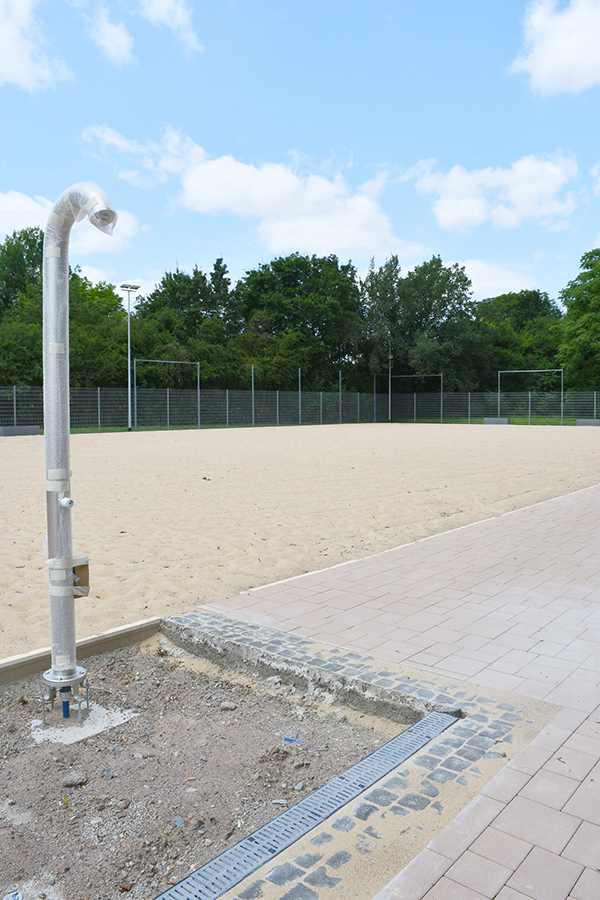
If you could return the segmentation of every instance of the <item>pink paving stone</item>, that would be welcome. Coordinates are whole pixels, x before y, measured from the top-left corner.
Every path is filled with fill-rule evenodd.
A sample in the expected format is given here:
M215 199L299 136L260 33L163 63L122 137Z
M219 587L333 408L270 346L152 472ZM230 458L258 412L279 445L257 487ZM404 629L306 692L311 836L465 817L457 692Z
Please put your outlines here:
M500 691L511 692L513 691L518 692L520 686L524 680L515 676L494 671L488 667L469 679L472 683L487 687L493 688Z
M600 825L600 761L598 763L564 807L564 811L570 813L596 825Z
M423 900L486 900L486 896L469 888L455 882L443 876L423 897Z
M517 868L532 848L531 844L515 837L499 831L490 825L475 841L469 849L477 855L501 864L510 868L512 872Z
M571 707L589 712L596 708L600 695L600 690L596 685L587 683L582 678L578 678L576 672L549 694L547 698L548 702Z
M503 803L509 803L529 781L531 776L524 772L516 770L509 765L502 770L486 785L482 789L481 793L499 801Z
M525 895L511 887L504 886L500 892L497 896L496 900L530 900Z
M518 796L507 805L494 822L494 826L499 830L534 844L543 849L557 854L561 852L569 841L581 823L581 819L569 814L555 810L534 801Z
M488 898L493 898L513 873L513 869L494 861L480 856L468 850L450 867L446 874L447 877L479 893Z
M557 810L561 810L567 801L579 787L579 781L564 777L546 769L543 769L534 775L527 785L520 792L520 796L540 803Z
M463 810L456 817L444 830L431 841L428 848L441 855L453 860L457 859L497 816L504 808L504 804L492 798L480 794Z
M534 699L547 699L547 702L557 702L549 700L549 696L555 689L554 685L533 680L534 679L523 679L520 687L519 688L519 693Z
M538 746L533 747L529 746L522 751L508 764L508 768L522 772L530 776L534 775L553 755L552 749Z
M596 870L600 870L600 827L588 822L583 822L567 846L563 851L562 856L589 868Z
M566 749L573 749L600 758L600 738L589 737L576 731L575 734L572 735L566 740L564 745Z
M451 864L450 860L426 848L398 875L372 900L421 900L425 892L437 882L440 877L444 874Z
M484 664L477 661L466 659L457 654L453 655L441 660L438 664L438 669L442 672L448 672L459 676L465 678L469 676L473 676L485 668Z
M508 887L512 887L521 892L527 897L537 900L565 900L583 872L583 867L579 865L538 847L534 848L515 872L508 883Z
M581 781L587 776L597 762L597 758L591 755L563 746L546 762L544 767L549 771L571 778Z
M593 871L589 869L585 869L578 881L569 895L572 900L598 900L600 897L600 875L597 871Z

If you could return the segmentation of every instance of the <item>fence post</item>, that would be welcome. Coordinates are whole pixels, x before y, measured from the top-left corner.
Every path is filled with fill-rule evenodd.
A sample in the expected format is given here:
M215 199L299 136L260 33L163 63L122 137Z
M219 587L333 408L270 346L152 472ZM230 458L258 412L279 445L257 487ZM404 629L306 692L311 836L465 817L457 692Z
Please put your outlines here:
M376 375L374 372L373 379L373 419L374 423L377 421L376 416L377 407L376 392Z
M197 406L198 426L198 430L201 426L201 404L200 381L200 365L201 364L197 363Z
M320 423L322 426L323 422L323 393L324 392L320 391Z
M441 374L441 380L440 401L440 423L443 424L443 371Z
M98 432L101 433L101 389L102 388L98 387L97 392L98 415Z
M167 388L166 391L167 414L167 430L171 429L170 428L170 397L169 388Z
M138 427L138 419L137 396L137 370L136 365L138 360L134 358L134 429L137 433Z
M251 424L253 428L255 425L255 399L254 376L254 364L251 367Z
M471 422L471 416L470 405L471 407L470 400L470 392L468 392L468 424L472 423Z
M279 390L277 390L276 395L276 423L278 427L280 423L279 399Z
M414 392L414 422L416 425L417 417L417 407L416 392Z
M561 426L563 425L564 413L564 371L565 370L561 369Z
M339 374L339 423L342 424L342 373L340 369Z
M357 392L357 423L360 423L360 392Z
M18 426L17 425L17 390L16 385L13 385L13 411L14 427Z
M597 393L595 389L594 394L594 417L593 415L594 421L596 418L596 395Z
M298 373L298 392L299 414L299 425L303 424L302 423L302 404L301 397L302 399L301 382L301 368L299 368Z
M226 389L226 426L228 429L229 425L229 389Z
M529 391L528 394L528 425L531 425L531 391Z

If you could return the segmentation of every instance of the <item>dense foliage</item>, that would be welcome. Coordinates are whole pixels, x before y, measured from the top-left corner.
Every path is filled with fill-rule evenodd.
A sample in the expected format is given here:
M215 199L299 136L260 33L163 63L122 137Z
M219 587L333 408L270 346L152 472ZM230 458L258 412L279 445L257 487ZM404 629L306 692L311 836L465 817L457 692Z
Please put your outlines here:
M581 272L560 294L567 314L541 290L525 290L475 302L466 270L458 265L445 266L437 255L404 274L395 255L378 268L372 263L363 281L351 263L343 264L334 256L321 257L292 254L257 266L233 286L223 259L217 259L209 275L199 270L166 272L154 291L139 301L131 317L132 358L200 363L203 387L248 388L254 366L256 388L296 390L300 368L304 390L336 390L340 371L345 390L372 391L374 373L410 376L406 382L397 382L397 390L435 390L428 378L443 371L446 390L495 390L498 370L565 369L566 387L594 389L600 380L600 249L583 255ZM40 385L42 381L42 231L32 228L12 233L0 246L0 384ZM81 386L125 386L127 382L127 315L113 285L93 284L76 269L70 275L70 324L71 384ZM138 368L138 382L145 386L193 387L196 382L196 367L145 363ZM503 386L506 390L556 387L554 375L504 375Z

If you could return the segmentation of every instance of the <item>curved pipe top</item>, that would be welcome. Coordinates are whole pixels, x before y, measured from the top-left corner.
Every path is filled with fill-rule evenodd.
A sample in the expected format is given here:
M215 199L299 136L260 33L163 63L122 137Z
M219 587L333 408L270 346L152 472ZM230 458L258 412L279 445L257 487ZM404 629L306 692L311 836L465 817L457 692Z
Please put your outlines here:
M87 215L94 226L104 233L112 234L118 216L111 202L105 193L96 184L89 182L83 182L71 186L60 195L49 215L47 232L53 226L59 229L67 228L69 230L75 222L79 222Z

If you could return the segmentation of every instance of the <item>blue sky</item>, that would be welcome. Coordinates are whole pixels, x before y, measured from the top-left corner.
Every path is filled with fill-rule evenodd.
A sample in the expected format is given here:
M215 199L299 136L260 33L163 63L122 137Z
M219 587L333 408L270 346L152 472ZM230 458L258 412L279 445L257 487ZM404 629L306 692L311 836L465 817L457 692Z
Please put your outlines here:
M29 225L44 226L55 199L75 181L96 181L121 214L112 238L94 231L87 222L73 228L70 260L94 280L140 281L146 293L167 269L199 267L209 272L216 257L223 257L235 280L260 263L294 251L351 259L362 274L373 256L377 266L395 252L405 271L434 254L466 266L477 298L537 286L553 297L578 273L581 254L600 244L600 0L505 0L501 3L391 0L211 0L0 0L0 236Z

